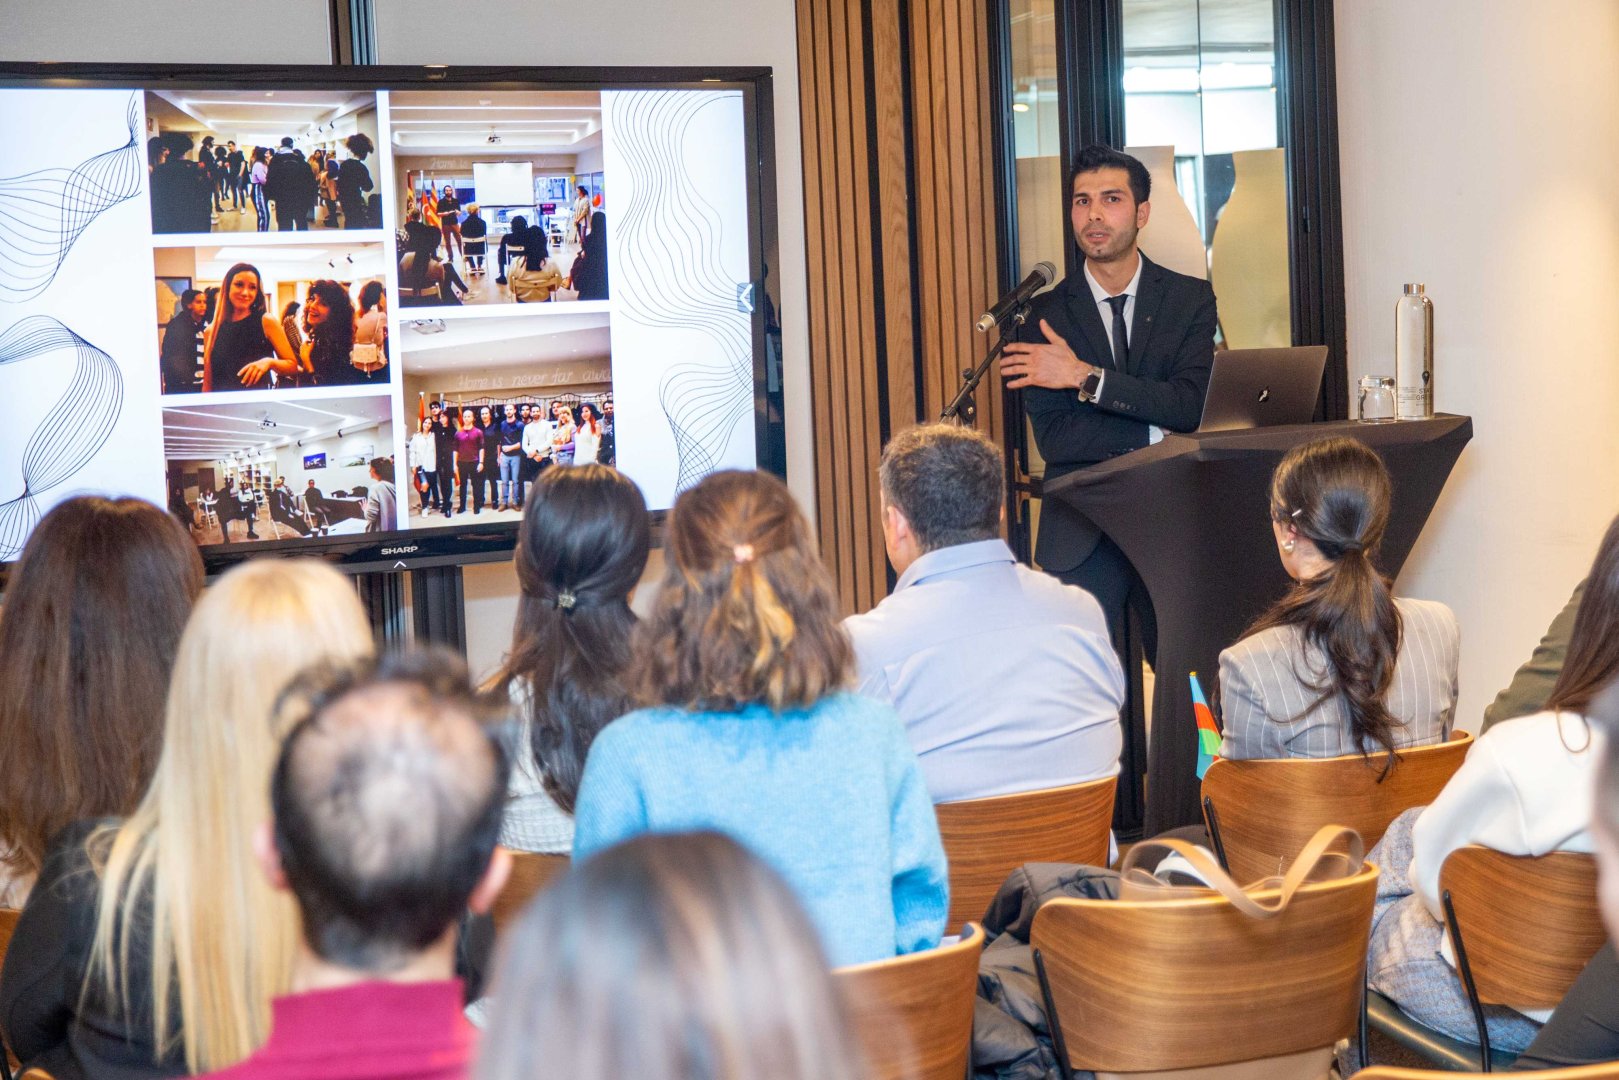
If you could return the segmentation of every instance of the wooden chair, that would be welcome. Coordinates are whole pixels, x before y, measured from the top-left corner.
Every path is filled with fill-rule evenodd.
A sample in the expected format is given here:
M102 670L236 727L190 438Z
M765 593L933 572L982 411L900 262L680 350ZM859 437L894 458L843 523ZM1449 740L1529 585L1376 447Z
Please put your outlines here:
M1077 1069L1094 1070L1099 1080L1117 1076L1168 1077L1189 1069L1201 1080L1315 1080L1328 1073L1335 1044L1356 1029L1378 870L1369 864L1354 876L1300 886L1286 911L1268 920L1249 917L1218 896L1145 902L1052 899L1037 912L1030 937L1060 1067L1066 1080Z
M506 884L495 901L490 912L497 934L518 917L538 893L568 870L570 861L567 855L512 851L512 869Z
M1086 783L997 797L936 804L935 811L949 869L950 909L947 925L953 931L969 920L981 920L991 900L1012 871L1026 862L1068 862L1107 866L1116 778L1110 777Z
M1478 1037L1476 1046L1450 1039L1410 1018L1389 999L1374 992L1368 994L1369 1024L1406 1048L1437 1064L1486 1071L1511 1062L1515 1056L1490 1049L1482 1008L1485 1003L1525 1008L1552 1008L1559 1004L1586 964L1606 940L1596 900L1597 872L1593 856L1559 851L1540 857L1509 856L1483 847L1469 846L1450 853L1440 870L1440 887L1458 975L1473 1007Z
M21 913L20 909L0 908L0 966L3 966L4 959ZM6 1045L0 1040L0 1079L11 1080L19 1064Z
M1377 1066L1356 1072L1351 1080L1443 1080L1480 1080L1484 1077L1496 1075L1476 1072L1462 1073L1446 1070L1428 1070ZM1512 1073L1514 1077L1522 1077L1526 1080L1619 1080L1619 1061L1575 1067L1519 1072Z
M1369 760L1359 755L1320 759L1218 760L1208 769L1201 787L1209 832L1233 878L1244 883L1285 871L1285 861L1295 855L1323 824L1342 824L1359 832L1368 850L1376 844L1394 818L1407 809L1430 804L1464 760L1474 741L1470 733L1456 732L1448 742L1400 751L1398 762L1379 783L1382 761L1375 755Z
M928 951L837 969L833 974L865 1053L869 1080L959 1080L968 1075L979 957L984 943L983 931L975 924L969 924L958 940Z

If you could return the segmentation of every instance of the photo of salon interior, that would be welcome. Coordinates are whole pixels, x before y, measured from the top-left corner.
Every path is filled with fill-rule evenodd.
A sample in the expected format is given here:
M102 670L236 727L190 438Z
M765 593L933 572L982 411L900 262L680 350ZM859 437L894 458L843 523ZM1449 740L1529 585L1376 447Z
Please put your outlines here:
M450 92L398 91L390 95L389 114L400 237L402 303L406 306L445 304L490 304L596 298L574 281L575 263L595 222L605 219L601 103L598 92ZM432 296L414 296L416 249L431 257L433 281L422 278L422 288ZM526 273L513 277L512 258L522 249Z
M366 515L373 489L393 482L394 432L388 395L331 399L275 400L167 407L162 411L171 509L188 523L198 545L305 538L394 529L397 523Z

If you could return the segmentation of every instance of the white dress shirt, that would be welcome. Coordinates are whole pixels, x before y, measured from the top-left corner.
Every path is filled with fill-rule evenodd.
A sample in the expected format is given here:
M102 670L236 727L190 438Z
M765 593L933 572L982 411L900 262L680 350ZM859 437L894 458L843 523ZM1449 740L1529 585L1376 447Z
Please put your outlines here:
M522 438L522 454L526 457L531 457L536 453L543 457L550 453L552 436L556 425L554 421L543 420L531 421L524 426Z
M1116 348L1113 341L1113 309L1109 301L1111 297L1119 294L1110 294L1092 274L1088 259L1083 268L1084 276L1097 306L1109 347L1116 354ZM1137 252L1135 273L1121 294L1127 297L1124 307L1123 316L1127 330L1126 350L1128 347L1128 334L1132 331L1135 306L1144 264L1141 256ZM1149 427L1149 445L1158 443L1163 437L1162 429L1155 425ZM1100 374L1095 397L1101 397L1107 374L1105 368Z

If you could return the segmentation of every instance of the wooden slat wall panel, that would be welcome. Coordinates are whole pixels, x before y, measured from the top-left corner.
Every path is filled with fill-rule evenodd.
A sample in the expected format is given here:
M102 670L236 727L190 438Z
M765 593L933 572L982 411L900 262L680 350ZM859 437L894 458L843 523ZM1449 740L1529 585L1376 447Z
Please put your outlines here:
M818 531L823 557L835 576L846 610L866 610L886 593L887 576L875 473L883 433L934 418L959 385L961 368L976 361L989 342L970 327L993 299L996 271L989 112L987 6L976 0L799 0L798 15L813 414L816 449ZM1000 419L999 376L991 376L979 393L980 428L996 435Z

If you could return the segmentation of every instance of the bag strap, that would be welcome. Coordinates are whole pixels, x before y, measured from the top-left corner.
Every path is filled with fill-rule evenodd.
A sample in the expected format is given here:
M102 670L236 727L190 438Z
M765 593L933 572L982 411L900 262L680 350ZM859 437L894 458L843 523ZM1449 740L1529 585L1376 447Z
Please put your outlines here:
M1203 847L1174 839L1161 839L1142 841L1131 848L1119 870L1121 877L1134 871L1148 873L1137 864L1137 853L1146 848L1160 848L1180 855L1217 892L1250 917L1271 918L1285 910L1298 889L1309 880L1328 853L1328 849L1342 837L1347 837L1348 849L1343 877L1359 872L1364 862L1364 844L1357 831L1344 826L1324 825L1317 831L1290 866L1285 877L1263 879L1244 888L1236 883ZM1278 896L1263 903L1249 895L1249 890L1259 891L1278 888Z

